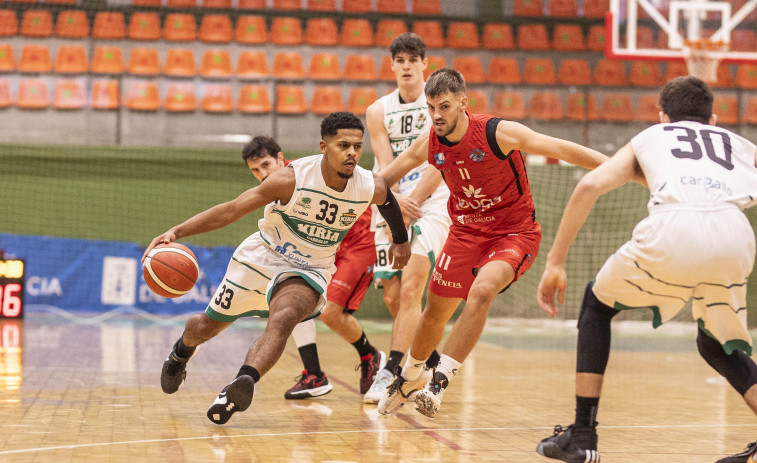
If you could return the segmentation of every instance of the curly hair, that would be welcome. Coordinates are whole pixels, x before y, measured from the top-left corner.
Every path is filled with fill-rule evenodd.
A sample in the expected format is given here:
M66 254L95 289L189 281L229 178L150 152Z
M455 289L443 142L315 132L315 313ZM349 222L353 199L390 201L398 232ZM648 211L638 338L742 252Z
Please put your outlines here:
M399 53L406 53L412 56L416 55L423 59L425 58L426 45L422 38L417 34L410 32L406 32L399 35L393 39L389 47L392 58L393 58Z
M340 129L357 129L364 133L365 129L361 120L355 115L349 112L336 112L328 115L321 123L321 135L322 139L335 136Z

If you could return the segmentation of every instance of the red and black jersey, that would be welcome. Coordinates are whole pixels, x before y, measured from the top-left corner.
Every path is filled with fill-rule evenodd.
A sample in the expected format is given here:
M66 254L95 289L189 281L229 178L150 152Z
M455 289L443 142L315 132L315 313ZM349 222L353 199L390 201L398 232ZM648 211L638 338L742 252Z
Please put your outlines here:
M451 193L448 203L448 211L452 220L452 230L487 236L515 233L532 229L536 223L533 200L526 172L524 157L517 149L504 154L496 142L497 126L501 119L485 114L468 114L470 124L460 143L451 143L443 137L438 137L434 131L430 131L428 162L440 170Z

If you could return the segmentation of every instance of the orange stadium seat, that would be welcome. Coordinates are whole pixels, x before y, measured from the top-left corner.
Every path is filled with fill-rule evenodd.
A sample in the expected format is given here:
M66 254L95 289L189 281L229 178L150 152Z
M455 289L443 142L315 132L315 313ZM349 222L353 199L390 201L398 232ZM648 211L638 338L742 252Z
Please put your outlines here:
M735 29L731 31L731 36L730 51L748 51L754 52L757 48L757 35L754 30Z
M81 45L60 45L57 52L54 67L54 71L57 73L68 74L80 74L87 73L88 69L88 63L85 48Z
M264 17L255 15L242 15L238 17L235 29L235 41L244 44L264 44L268 42L268 34Z
M86 15L86 12L79 10L66 10L60 12L57 18L56 27L56 35L60 37L69 38L83 38L89 36L89 21Z
M364 54L353 54L347 56L344 73L344 78L347 80L368 81L377 80L375 61L372 55Z
M134 40L155 41L160 39L161 32L160 19L157 13L149 12L134 12L130 19L128 31L128 35L129 39Z
M515 48L515 43L512 26L510 24L498 23L488 23L484 25L483 34L483 44L485 48L497 50L511 50Z
M156 82L148 81L134 81L129 84L126 100L126 107L131 110L136 111L157 111L160 107L159 90Z
M634 111L631 102L630 94L622 93L609 93L604 96L600 110L600 118L607 121L616 122L628 122L634 120Z
M301 9L301 4L300 0L273 0L273 10L297 10Z
M121 48L112 46L96 46L90 66L90 70L94 73L101 74L121 74L124 70L124 62Z
M8 79L4 78L0 78L0 108L5 108L10 107L13 103L11 92L10 83Z
M197 71L193 49L177 48L172 48L167 50L166 55L165 64L163 72L166 75L176 77L190 77L196 75Z
M453 59L453 68L462 73L467 83L481 83L485 82L485 76L482 63L479 57L475 55L469 56L460 56Z
M568 96L566 112L565 116L567 119L576 121L593 120L598 120L598 115L596 103L594 96L590 94L588 96L582 92L576 92L578 93L573 93Z
M73 110L82 109L86 106L87 100L85 92L83 79L65 79L56 81L53 94L53 107L60 110Z
M319 86L314 88L314 91L311 106L311 111L317 114L324 115L334 112L344 111L344 104L343 102L340 88L335 86L323 87Z
M231 0L201 0L201 3L204 8L209 8L228 9L232 7L232 3Z
M18 65L18 70L22 72L35 73L49 73L52 67L51 61L50 50L47 45L34 45L30 44L22 46L22 49Z
M335 20L331 18L312 18L307 20L305 34L305 42L310 45L321 46L334 46L339 44L339 38L338 29Z
M210 78L229 78L232 74L232 69L231 58L228 50L224 48L225 49L209 49L204 52L200 68L200 73L203 77Z
M28 10L23 13L21 27L21 35L29 37L48 37L52 35L53 25L52 16L49 10Z
M314 53L311 58L308 75L309 79L322 80L339 80L341 77L341 72L339 67L339 63L337 55L332 53Z
M584 4L584 16L588 17L592 17L603 18L609 10L610 0L586 0Z
M441 22L434 20L413 21L413 32L421 36L426 44L427 48L441 48L445 46L444 36L442 30Z
M421 14L440 15L442 14L441 1L439 0L413 0L412 5L412 12L415 14Z
M515 0L513 7L513 14L516 16L543 16L543 11L542 4L541 0Z
M238 9L266 9L266 0L238 0Z
M737 69L736 78L735 82L737 86L742 88L753 89L757 88L757 64L747 63L739 63Z
M43 79L20 79L18 86L18 90L16 106L23 109L45 109L50 106L47 82Z
M93 81L92 87L90 104L91 108L96 109L108 110L109 109L116 109L120 106L119 89L119 84L118 80L112 79L98 79Z
M383 19L378 22L375 40L376 46L388 47L396 36L408 31L407 25L404 20L392 19Z
M717 121L718 125L734 125L739 123L739 105L737 97L731 96L715 95L713 103L713 113L717 115Z
M634 60L631 64L631 71L629 76L629 80L632 85L637 86L658 87L664 84L660 70L659 65L656 61L642 61Z
M447 35L447 46L454 49L474 49L479 48L479 37L477 24L473 22L463 22L453 21L448 24Z
M360 13L371 12L371 0L350 0L348 1L342 1L342 11L347 12Z
M441 68L446 67L446 59L442 56L437 56L427 56L427 60L428 62L426 70L424 72L424 79L427 79L432 73Z
M313 11L336 11L336 4L335 0L307 0L307 9Z
M380 13L406 13L406 7L405 0L377 0L377 11Z
M752 96L748 98L746 108L743 117L744 122L751 125L757 125L757 97ZM0 106L3 100L2 81L0 81Z
M305 74L302 56L300 53L292 52L279 52L274 56L273 75L275 77L285 79L304 79Z
M18 20L16 12L14 10L4 9L0 9L0 36L15 36L18 32Z
M98 39L119 40L125 38L126 34L126 29L123 12L100 11L95 14L92 32L93 38Z
M529 103L529 112L530 116L540 120L559 120L563 118L563 109L559 94L553 91L538 91L533 94Z
M394 72L391 68L392 60L391 56L383 56L381 64L379 74L379 80L391 82L394 82L396 79Z
M558 80L561 84L568 85L591 85L591 72L588 61L584 59L565 59L560 62L558 73Z
M582 51L586 49L586 45L581 26L574 24L557 24L554 29L552 41L552 48L561 51Z
M716 88L727 88L733 86L732 78L729 65L721 62L717 70L717 78L716 82L710 84L711 87Z
M527 58L524 65L523 82L530 84L540 84L544 85L555 84L557 81L555 73L554 65L551 59L547 58Z
M526 115L524 98L521 92L517 91L499 91L495 94L493 111L494 115L509 120L520 120L525 119Z
M628 84L623 61L617 60L600 59L597 62L594 72L594 80L597 85L606 86L627 86Z
M162 3L162 0L131 0L131 4L134 6L160 7Z
M232 97L232 93L230 85L226 84L209 84L204 86L204 91L201 103L203 111L211 113L231 113L234 109L234 105Z
M185 82L171 82L166 85L166 93L163 106L167 112L195 112L197 105L194 84Z
M272 105L267 88L263 85L246 85L241 87L238 102L238 108L241 113L269 113L272 109Z
M163 31L163 38L169 41L194 41L196 37L196 22L194 16L190 14L178 13L170 13L166 15Z
M688 75L688 70L686 64L682 61L672 61L667 63L664 79L666 82L676 77L684 76Z
M307 105L305 99L305 94L303 86L289 85L279 85L276 90L276 112L282 114L301 114L307 112Z
M469 112L477 114L484 114L489 113L489 105L488 96L485 91L479 90L468 90L466 94L468 98L468 106L467 108Z
M361 87L360 86L351 88L348 100L348 111L358 115L365 115L368 107L369 106L378 99L378 94L375 88L371 87Z
M647 94L640 96L639 105L636 112L636 119L647 122L656 123L660 122L659 117L659 112L660 110L658 101L659 99L659 95L655 93L653 94Z
M192 8L197 6L197 0L167 0L167 6L174 8Z
M14 71L16 68L15 56L14 53L13 48L10 44L6 43L0 43L0 72L7 72Z
M606 30L604 25L593 25L589 27L587 39L587 47L589 51L594 51L601 52L605 51L606 45Z
M522 50L546 50L550 49L550 44L545 24L524 24L519 26L518 27L517 34L518 48Z
M237 64L237 68L235 73L238 78L243 79L257 79L267 77L269 74L266 55L264 51L243 50L239 55Z
M652 28L645 26L639 26L637 29L636 40L636 44L637 48L655 48L655 43Z
M207 14L203 16L200 24L199 37L201 41L211 43L229 43L232 39L232 25L229 16L224 14Z
M152 76L160 74L160 67L158 53L156 48L146 47L134 47L131 51L127 67L128 74L139 75Z
M304 38L302 23L299 18L291 17L286 17L276 16L271 23L271 42L280 45L298 45L303 43L303 36Z
M519 84L521 81L520 73L517 60L515 58L495 56L491 58L486 78L489 83L508 84Z
M365 19L345 19L342 25L341 40L341 44L347 47L369 47L374 45L374 39L373 30L370 22Z
M578 16L578 11L576 3L576 0L550 0L549 5L549 11L550 16L573 17Z

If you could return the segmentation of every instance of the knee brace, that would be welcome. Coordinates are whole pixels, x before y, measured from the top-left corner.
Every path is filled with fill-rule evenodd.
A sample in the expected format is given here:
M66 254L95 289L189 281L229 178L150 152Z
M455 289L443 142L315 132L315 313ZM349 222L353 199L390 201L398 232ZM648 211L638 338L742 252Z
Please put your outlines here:
M589 282L586 287L578 321L577 368L577 373L589 373L604 374L609 357L611 341L611 320L620 311L604 304L597 299L593 292L593 282Z
M710 366L725 378L736 391L743 396L753 385L757 384L757 366L751 358L739 350L734 350L729 356L718 341L710 336L699 327L697 339L697 344L700 354Z

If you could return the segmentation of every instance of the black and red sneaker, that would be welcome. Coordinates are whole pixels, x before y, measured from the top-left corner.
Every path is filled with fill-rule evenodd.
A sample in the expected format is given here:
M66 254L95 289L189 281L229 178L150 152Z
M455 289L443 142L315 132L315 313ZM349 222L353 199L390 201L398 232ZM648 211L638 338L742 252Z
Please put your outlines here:
M360 393L365 394L369 390L375 379L377 374L386 364L386 356L384 352L375 349L375 353L366 355L367 356L361 358L361 363L356 367L356 371L359 368L361 372L360 383Z
M301 375L295 379L296 384L285 392L284 399L303 399L321 396L329 393L333 388L325 374L322 371L320 375L309 374L307 370L303 370Z

